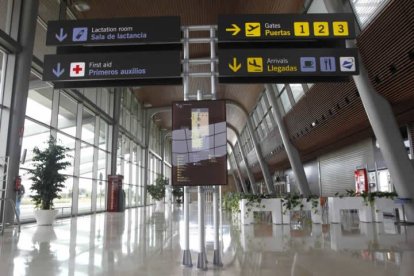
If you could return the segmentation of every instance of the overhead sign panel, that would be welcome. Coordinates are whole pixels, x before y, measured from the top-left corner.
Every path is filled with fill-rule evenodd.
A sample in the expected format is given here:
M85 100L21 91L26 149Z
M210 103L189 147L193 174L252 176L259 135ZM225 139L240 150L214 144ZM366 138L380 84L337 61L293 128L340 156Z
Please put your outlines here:
M95 54L50 55L45 55L44 64L43 80L55 82L82 81L129 80L164 79L181 79L181 74L180 51L176 50L160 51L135 52Z
M232 49L222 49L219 53L219 82L228 83L234 82L238 83L247 82L256 83L271 82L309 82L347 80L349 76L359 74L358 57L356 49L331 49L326 49Z
M218 43L227 42L269 41L298 41L315 40L338 39L351 39L355 37L354 17L350 14L274 14L270 15L225 15L219 16L218 23Z
M154 17L132 18L101 19L85 20L51 21L48 22L46 45L51 46L97 45L120 45L143 44L176 44L180 43L181 37L181 32L180 17L174 16L168 17Z
M173 103L172 110L173 119L172 128L172 186L222 185L227 184L227 139L226 110L225 101L186 101Z

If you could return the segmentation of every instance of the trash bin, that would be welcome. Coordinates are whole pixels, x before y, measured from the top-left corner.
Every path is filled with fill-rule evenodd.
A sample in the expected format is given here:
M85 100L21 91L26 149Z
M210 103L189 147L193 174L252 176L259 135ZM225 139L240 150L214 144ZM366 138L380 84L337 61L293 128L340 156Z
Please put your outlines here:
M124 212L126 207L126 199L125 201L126 196L125 192L122 188L121 192L118 193L119 198L118 199L118 212Z

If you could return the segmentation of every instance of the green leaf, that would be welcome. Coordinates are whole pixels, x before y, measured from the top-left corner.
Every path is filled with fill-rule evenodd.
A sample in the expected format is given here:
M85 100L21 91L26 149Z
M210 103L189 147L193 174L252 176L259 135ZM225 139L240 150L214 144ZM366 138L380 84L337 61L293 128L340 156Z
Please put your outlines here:
M54 137L50 136L45 149L41 150L36 146L33 150L33 169L29 169L30 179L32 182L30 189L33 193L30 197L34 202L36 207L42 209L53 209L53 200L60 197L59 192L65 187L64 183L68 177L61 174L60 171L71 165L69 161L64 161L69 155L66 154L69 148L58 145Z

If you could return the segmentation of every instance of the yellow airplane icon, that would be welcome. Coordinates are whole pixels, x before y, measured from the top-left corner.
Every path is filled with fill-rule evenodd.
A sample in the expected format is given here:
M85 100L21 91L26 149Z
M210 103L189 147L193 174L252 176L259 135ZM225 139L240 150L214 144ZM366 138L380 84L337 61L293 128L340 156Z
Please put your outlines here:
M262 57L248 57L247 60L247 71L250 72L263 72L263 61Z
M261 35L261 27L260 22L249 22L245 23L245 33L246 37L260 37Z

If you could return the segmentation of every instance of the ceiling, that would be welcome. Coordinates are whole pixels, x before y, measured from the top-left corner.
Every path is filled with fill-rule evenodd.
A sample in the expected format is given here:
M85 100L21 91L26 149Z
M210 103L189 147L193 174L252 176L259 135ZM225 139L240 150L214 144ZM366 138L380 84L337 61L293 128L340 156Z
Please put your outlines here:
M257 0L253 1L239 0L181 0L177 1L165 0L124 0L120 1L106 0L91 0L86 2L91 6L89 11L79 12L72 8L78 19L129 17L170 16L180 16L182 26L197 25L217 25L218 14L262 14L285 13L299 13L303 11L305 0ZM158 107L170 106L172 102L183 100L183 86L146 86L138 88L132 88L139 100L147 106ZM217 88L217 99L229 99L239 102L249 113L253 109L263 89L263 85L225 85L219 84ZM210 78L190 78L189 87L189 92L194 98L197 90L201 90L204 94L210 94ZM239 109L227 105L227 120L240 131L245 124L245 117ZM190 44L190 58L205 58L210 56L209 44ZM156 123L167 129L171 129L171 112L157 115ZM209 65L200 65L190 68L190 72L209 72ZM191 33L191 37L200 37L210 35L205 32ZM233 135L230 139L233 143L235 139Z

